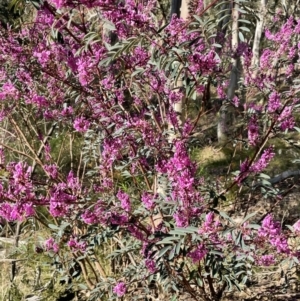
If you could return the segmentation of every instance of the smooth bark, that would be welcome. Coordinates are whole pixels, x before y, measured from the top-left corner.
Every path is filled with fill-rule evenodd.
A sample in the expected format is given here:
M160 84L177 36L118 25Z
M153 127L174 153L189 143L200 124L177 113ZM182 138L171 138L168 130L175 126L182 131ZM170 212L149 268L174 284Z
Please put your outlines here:
M228 139L227 135L228 133L229 126L232 121L232 113L228 104L224 102L221 108L219 113L219 117L217 129L217 135L219 143L225 143ZM233 57L231 63L232 63L232 67L231 71L229 84L227 92L227 99L232 100L238 87L238 83L240 78L241 70L240 57ZM232 8L232 34L231 47L233 51L238 47L239 39L239 27L238 23L239 15L239 1L235 1Z

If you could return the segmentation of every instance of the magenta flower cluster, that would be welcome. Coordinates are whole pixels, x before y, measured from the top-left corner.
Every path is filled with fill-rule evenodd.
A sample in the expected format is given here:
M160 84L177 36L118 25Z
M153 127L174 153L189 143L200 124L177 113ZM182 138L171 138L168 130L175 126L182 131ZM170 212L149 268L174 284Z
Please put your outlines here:
M193 263L196 263L200 261L204 258L207 253L207 250L203 244L200 244L196 249L188 253L188 257L190 257L192 259Z
M50 238L44 242L45 248L48 251L53 251L54 253L58 253L59 251L59 247L57 243L56 243L52 237Z
M124 282L118 282L113 289L113 291L118 297L122 297L126 292L126 286Z
M271 244L271 245L275 247L278 253L283 253L288 254L290 253L290 249L288 245L287 239L282 235L281 230L280 223L273 220L273 219L272 215L268 214L264 219L262 223L262 225L258 233L259 237L263 237L268 240Z
M69 243L67 243L69 247L73 250L78 250L84 252L85 252L87 245L85 241L77 241L79 240L75 238L71 238L68 242Z

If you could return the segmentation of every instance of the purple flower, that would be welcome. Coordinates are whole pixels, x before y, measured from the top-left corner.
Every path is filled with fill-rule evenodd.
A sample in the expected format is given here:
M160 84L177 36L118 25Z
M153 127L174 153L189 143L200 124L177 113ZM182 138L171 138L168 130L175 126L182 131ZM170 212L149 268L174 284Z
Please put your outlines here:
M85 133L88 129L90 125L90 122L83 117L78 117L80 118L76 118L73 125L76 131L83 133Z
M73 171L70 171L67 177L67 186L73 190L74 191L80 190L80 184L79 179L78 177L74 177L74 175Z
M280 98L279 94L276 92L272 92L269 97L268 107L268 111L271 113L273 113L280 108L281 105Z
M52 0L52 2L55 6L58 10L59 9L62 8L65 3L65 0Z
M67 242L69 243L67 243L70 248L75 250L79 250L83 252L86 250L86 242L84 241L79 242L77 239L72 238Z
M26 218L32 216L34 216L35 212L32 202L29 202L25 203L18 203L14 204L4 203L0 204L0 217L3 217L5 220L10 221L17 221L15 220L23 221L24 217ZM0 188L0 193L3 187L1 185Z
M226 97L226 93L224 91L224 87L222 85L218 85L217 88L217 92L218 98L225 99Z
M94 212L90 210L86 210L81 216L82 220L87 224L94 224L98 222L98 220L97 216Z
M235 177L235 181L237 181L237 184L240 185L241 185L242 181L249 175L249 160L247 159L241 163L240 168L240 173Z
M22 209L24 210L25 214L26 217L33 216L35 215L35 211L33 207L33 204L31 203L25 203L27 204L23 204Z
M271 50L267 49L265 49L262 54L260 58L260 67L263 68L267 68L271 67L271 61L270 63L272 55L272 54ZM267 34L267 31L266 32Z
M258 232L259 236L268 238L268 239L272 246L276 247L278 253L284 253L289 254L290 250L288 244L287 239L282 235L280 227L280 223L273 220L271 213L264 218L262 225Z
M128 227L128 231L132 234L131 235L141 241L144 241L145 240L145 236L143 232L139 230L139 228L133 225L131 225Z
M155 273L156 271L157 270L155 261L151 259L146 259L145 264L146 268L148 269L150 273Z
M126 292L126 286L124 282L118 282L114 288L113 291L118 297L122 297Z
M61 113L62 116L67 117L72 115L73 113L73 108L69 106L65 108L64 107Z
M149 210L153 209L155 204L154 204L153 200L153 196L150 194L146 192L145 191L142 195L141 199L145 207Z
M300 234L300 220L298 220L293 226L294 231L298 234Z
M214 212L210 212L206 215L205 219L205 223L204 221L202 228L199 230L199 234L202 233L208 233L214 231L216 228L216 223L214 223Z
M39 49L35 50L33 54L38 60L40 64L44 67L45 67L50 58L51 54L52 53L48 50L37 50Z
M281 113L278 119L281 123L280 126L281 130L284 131L289 129L293 129L295 125L295 122L293 117L292 114L293 107L292 106L288 106L284 108L284 109Z
M89 71L88 70L92 67L92 63L91 58L86 57L82 57L78 59L76 63L77 64L77 69L78 73L79 81L82 86L87 86L91 78L91 75ZM73 66L74 70L76 67L74 66Z
M272 255L265 255L261 256L258 260L258 264L264 266L269 266L275 263L275 260L274 255L270 254Z
M287 66L286 70L286 74L287 78L291 77L293 75L294 69L294 64L291 64Z
M54 253L58 253L59 249L59 247L57 243L56 243L52 237L50 238L44 242L45 248L48 251L53 251Z
M45 165L44 167L45 171L49 174L52 179L56 179L58 175L58 169L57 165L53 164L54 165Z
M121 206L124 210L128 212L129 211L131 210L131 205L130 200L128 194L121 191L119 191L117 195L118 198L121 202Z
M293 129L295 125L295 121L293 117L290 117L290 118L283 121L280 125L280 127L282 131L289 130Z
M4 83L1 89L2 89L2 92L0 92L0 100L4 100L7 97L17 97L18 93L18 91L15 87L11 82L8 82Z
M232 100L233 105L237 108L238 106L239 108L240 101L238 97L236 96L234 96Z
M240 172L243 173L248 171L249 169L249 160L247 159L241 163L240 168Z
M260 159L255 162L250 168L250 171L258 173L264 170L267 166L274 156L275 154L273 150L273 147L269 147L268 149L264 150L264 151Z
M173 215L174 220L175 218L176 226L179 227L187 227L188 225L188 220L184 213L181 211L177 212Z
M34 95L32 98L31 102L35 104L40 108L42 107L46 107L48 105L49 107L49 105L45 97L43 96L38 95Z
M256 145L258 138L258 133L259 129L257 120L255 116L252 116L249 122L248 127L248 137L250 145Z
M270 243L275 247L276 247L278 252L280 253L284 253L289 254L290 252L290 250L288 244L287 239L281 235L279 236L275 236L277 237L270 238Z
M271 214L268 214L264 219L262 222L262 225L259 231L259 235L264 236L275 236L280 234L280 223L273 220L273 218Z
M122 214L112 213L110 216L110 221L112 225L125 225L123 224L128 223L128 216L124 214Z
M204 258L207 253L207 251L204 245L203 244L199 245L194 251L188 253L188 257L190 257L192 259L193 263L196 263Z
M12 205L8 203L4 203L0 204L0 216L4 218L5 220L9 221L20 220L20 222L23 218L16 205Z

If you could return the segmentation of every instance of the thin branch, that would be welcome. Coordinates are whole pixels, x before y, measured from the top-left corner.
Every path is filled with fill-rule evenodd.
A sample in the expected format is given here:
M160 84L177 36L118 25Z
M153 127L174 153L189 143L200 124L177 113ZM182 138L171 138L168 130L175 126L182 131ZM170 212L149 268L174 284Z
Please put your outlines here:
M1 142L0 141L0 145L12 151L13 152L17 153L26 157L32 160L33 161L35 161L35 159L29 155L23 152L9 146Z
M114 240L123 248L125 248L125 246L122 241L118 238L117 237L113 237ZM131 253L130 252L126 254L128 255L131 262L135 267L136 265L136 263Z

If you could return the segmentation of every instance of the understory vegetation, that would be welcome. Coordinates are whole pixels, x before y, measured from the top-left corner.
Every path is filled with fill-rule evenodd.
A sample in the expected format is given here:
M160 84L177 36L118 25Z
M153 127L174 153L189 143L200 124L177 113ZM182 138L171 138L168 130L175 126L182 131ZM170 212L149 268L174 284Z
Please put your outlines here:
M1 281L0 300L8 301L119 300L169 301L274 300L298 300L300 224L299 189L300 167L300 67L300 1L234 0L189 1L77 0L7 0L0 4L0 245Z

